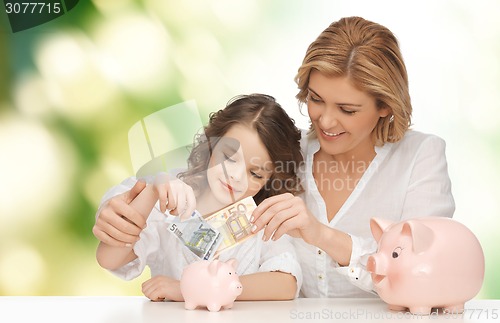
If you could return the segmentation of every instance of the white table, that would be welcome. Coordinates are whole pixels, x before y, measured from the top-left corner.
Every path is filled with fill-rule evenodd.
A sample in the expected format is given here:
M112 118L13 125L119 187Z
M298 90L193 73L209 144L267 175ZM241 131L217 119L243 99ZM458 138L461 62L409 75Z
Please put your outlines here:
M241 323L248 322L333 322L475 322L500 322L500 300L471 300L466 305L466 311L462 314L452 314L434 313L429 316L416 316L409 313L388 311L385 303L378 299L297 299L292 301L258 302L236 302L232 309L218 312L210 312L205 309L185 310L183 302L152 302L143 297L15 297L4 296L0 298L0 322L24 322L44 323L60 322L69 323L78 322L93 323L164 322L192 322L196 323L229 322Z

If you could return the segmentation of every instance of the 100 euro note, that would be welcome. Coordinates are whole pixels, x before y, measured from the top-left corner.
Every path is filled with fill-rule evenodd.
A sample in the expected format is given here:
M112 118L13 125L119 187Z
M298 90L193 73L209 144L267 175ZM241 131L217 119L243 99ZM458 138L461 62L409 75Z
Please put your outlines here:
M248 197L214 213L206 218L203 218L196 210L193 214L190 219L182 221L177 217L168 227L168 231L175 235L185 246L195 254L198 258L208 260L218 256L221 252L235 246L255 234L251 232L251 224L249 220L256 205L252 197Z

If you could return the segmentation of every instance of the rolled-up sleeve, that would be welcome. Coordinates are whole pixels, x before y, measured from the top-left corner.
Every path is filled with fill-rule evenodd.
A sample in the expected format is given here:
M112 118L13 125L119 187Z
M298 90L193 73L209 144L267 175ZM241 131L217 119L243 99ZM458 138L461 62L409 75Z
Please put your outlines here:
M364 238L351 235L352 245L352 250L350 262L348 266L334 268L336 271L348 278L351 283L361 289L368 292L375 293L373 290L373 284L371 274L366 269L367 262L369 256L377 251L377 242L372 238Z
M111 271L113 274L125 280L132 280L140 275L148 264L155 263L159 254L160 238L156 226L159 223L153 222L148 224L148 227L140 233L140 239L133 247L134 252L137 256L137 258L127 264L116 270Z

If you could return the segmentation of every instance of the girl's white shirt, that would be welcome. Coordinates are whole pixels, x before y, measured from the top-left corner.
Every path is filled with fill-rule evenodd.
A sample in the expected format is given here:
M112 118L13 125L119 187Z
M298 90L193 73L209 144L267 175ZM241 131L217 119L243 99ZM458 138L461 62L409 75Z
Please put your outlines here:
M150 269L152 278L159 275L167 276L179 280L183 270L187 265L200 259L187 248L168 229L168 225L176 218L169 214L165 214L160 211L157 203L147 219L147 227L140 233L140 240L132 247L138 258L120 268L110 272L125 280L130 280L139 276L147 265ZM292 274L297 280L297 297L302 284L302 272L290 237L276 241L262 241L263 230L256 235L225 251L220 254L219 260L226 261L232 258L237 259L238 263L236 271L239 276L259 272L281 271ZM101 202L101 206L112 197L130 190L138 180L132 176L109 190L104 196Z
M318 139L307 137L307 131L303 131L301 145L305 161L301 174L301 178L305 191L301 196L310 211L321 223L349 234L352 239L352 252L349 266L341 266L322 250L297 238L293 240L302 267L303 281L300 297L365 297L376 296L370 275L366 270L367 257L377 251L377 245L370 231L370 218L377 217L396 222L422 216L439 216L452 217L455 209L445 154L445 142L439 137L409 130L401 141L394 143L387 143L380 147L375 147L376 155L348 198L332 220L328 222L325 203L319 192L312 171L314 154L320 149Z

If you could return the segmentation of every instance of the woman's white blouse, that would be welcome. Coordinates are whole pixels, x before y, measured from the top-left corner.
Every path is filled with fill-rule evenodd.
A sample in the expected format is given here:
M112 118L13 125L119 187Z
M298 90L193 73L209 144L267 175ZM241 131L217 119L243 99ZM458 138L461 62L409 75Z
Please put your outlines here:
M142 273L146 266L150 267L152 277L160 275L167 276L179 280L181 276L183 268L189 264L199 259L174 236L168 229L168 225L174 220L175 216L162 214L157 204L147 219L147 227L140 233L140 239L133 248L137 258L117 270L110 272L127 281L137 277ZM290 238L264 242L262 238L263 230L239 244L221 253L218 259L226 261L234 257L238 262L236 272L240 275L262 272L280 271L292 274L297 279L297 296L302 283L302 275L300 266ZM131 189L137 180L134 178L130 178L109 190L102 199L101 205L110 198Z
M368 297L376 295L372 290L373 286L370 275L365 269L368 256L377 251L377 245L372 236L369 224L371 217L384 218L395 222L422 216L439 216L452 217L455 209L445 154L445 142L439 137L409 130L402 140L396 143L387 143L381 147L376 147L376 156L371 163L347 200L332 220L328 223L325 203L318 190L312 171L314 154L320 149L318 140L307 136L303 130L301 145L305 161L305 167L301 175L305 191L301 196L309 209L322 223L349 234L352 239L352 252L349 266L341 267L324 251L297 238L293 240L302 267L303 281L300 297Z

